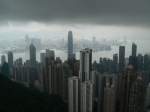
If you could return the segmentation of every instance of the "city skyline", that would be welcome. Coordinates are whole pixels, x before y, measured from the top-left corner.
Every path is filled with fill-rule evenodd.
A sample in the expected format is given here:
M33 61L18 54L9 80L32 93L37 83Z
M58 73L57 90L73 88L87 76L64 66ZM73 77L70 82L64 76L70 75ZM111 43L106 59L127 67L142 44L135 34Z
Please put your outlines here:
M79 43L80 45L80 41L79 41L75 43L74 41L76 38L74 36L74 32L70 30L70 31L67 32L72 32L72 50L70 55L74 56L78 59L80 59L80 55L79 54L81 50L81 49L88 48L88 47L92 49L93 49L93 57L95 58L91 60L94 61L99 61L99 56L108 58L113 59L113 55L111 54L119 54L119 46L124 46L126 48L125 51L125 58L127 58L131 55L133 55L133 48L132 48L135 43L136 49L136 54L139 55L150 54L150 52L140 52L139 49L141 48L136 42L132 41L128 43L126 43L126 40L123 41L119 43L119 41L117 42L116 40L112 41L102 40L104 41L98 41L102 43L106 41L107 45L111 44L110 47L110 49L97 50L95 51L93 44L98 44L93 41L93 39L88 41L89 40L86 40L84 41L91 42L89 46L82 46L78 48L78 50L77 52L75 46L77 43L77 47ZM15 51L14 54L15 55L14 57L15 59L19 58L23 58L23 62L24 62L29 59L30 59L29 46L33 44L36 48L36 54L35 58L37 59L36 61L40 62L40 54L46 52L46 49L49 49L48 46L41 50L38 49L42 46L43 46L40 38L29 38L29 36L27 36L29 39L27 43L26 38L26 37L24 38L26 43L26 46L24 48L20 48L22 49L19 53ZM60 58L64 61L67 59L68 55L66 52L68 52L67 49L69 48L68 43L70 42L67 42L69 38L68 39L68 35L65 36L67 36L64 44L66 48L60 49L59 51L59 48L55 49L51 49L55 51L56 49L56 56L62 55L61 56ZM9 50L9 49L4 52L0 53L0 56L7 56L7 52L8 54L11 50L12 49ZM102 46L97 48L98 49L102 49L100 48L104 46L103 43ZM144 46L142 46L142 49L145 49ZM84 45L83 41L85 40L81 41L83 45ZM97 42L97 38L94 39L96 39L95 41ZM7 59L6 57L5 61ZM138 50L137 48L138 45ZM14 48L13 50L15 50ZM106 51L106 55L105 53ZM57 53L58 52L60 53Z
M150 55L146 54L142 55L137 53L138 46L133 41L131 48L131 52L129 57L125 59L126 50L125 52L126 46L119 46L118 53L112 54L113 58L108 58L99 56L99 61L92 61L93 54L93 50L90 48L84 48L80 50L80 58L76 60L76 57L73 51L73 36L72 31L68 31L68 46L67 59L64 61L61 60L61 56L55 56L55 50L45 49L45 52L40 54L40 61L37 60L36 47L33 40L29 45L29 60L25 60L24 63L22 58L14 59L14 54L11 50L7 53L8 63L4 54L1 57L1 61L0 72L6 77L15 82L22 84L26 87L30 88L32 87L42 92L46 93L50 95L56 95L62 99L68 106L68 112L100 112L98 111L107 112L141 112L149 110L149 106L148 102L145 98L150 96L144 94L149 94L149 85L150 79L149 75ZM117 97L115 96L120 95Z

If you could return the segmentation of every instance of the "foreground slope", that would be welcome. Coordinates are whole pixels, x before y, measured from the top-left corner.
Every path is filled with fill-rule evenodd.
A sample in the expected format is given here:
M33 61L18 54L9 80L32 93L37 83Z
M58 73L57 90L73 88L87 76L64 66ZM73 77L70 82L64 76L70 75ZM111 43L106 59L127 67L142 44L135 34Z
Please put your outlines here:
M40 92L36 90L27 88L22 85L11 81L5 77L1 75L0 76L0 112L66 112L65 109L65 105L63 101L62 101L60 97L56 96L50 96L46 94Z

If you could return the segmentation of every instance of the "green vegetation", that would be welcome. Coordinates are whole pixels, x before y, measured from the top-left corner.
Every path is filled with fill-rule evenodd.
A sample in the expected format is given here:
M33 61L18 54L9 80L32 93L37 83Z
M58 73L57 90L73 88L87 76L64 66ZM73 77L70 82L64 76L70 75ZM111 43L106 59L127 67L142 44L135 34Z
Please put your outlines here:
M64 103L60 97L53 95L49 96L48 94L42 93L37 90L29 88L27 88L20 84L13 82L7 78L2 75L0 75L0 112L67 112L66 108L66 104Z

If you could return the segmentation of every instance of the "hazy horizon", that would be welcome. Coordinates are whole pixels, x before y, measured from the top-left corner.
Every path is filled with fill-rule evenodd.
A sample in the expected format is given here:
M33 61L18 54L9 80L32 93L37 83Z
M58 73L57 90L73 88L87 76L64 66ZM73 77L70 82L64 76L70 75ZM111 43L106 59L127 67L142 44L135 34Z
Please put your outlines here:
M150 6L149 8L150 0L115 0L111 1L107 0L51 0L32 0L28 1L24 0L0 0L0 42L2 43L4 42L9 43L14 42L25 37L25 35L29 35L30 37L39 38L43 41L59 39L67 39L67 32L72 29L74 39L78 40L81 39L87 39L91 40L93 36L98 40L106 39L107 40L122 40L126 39L128 41L137 43L138 47L138 53L149 53L150 49L149 47L150 39Z

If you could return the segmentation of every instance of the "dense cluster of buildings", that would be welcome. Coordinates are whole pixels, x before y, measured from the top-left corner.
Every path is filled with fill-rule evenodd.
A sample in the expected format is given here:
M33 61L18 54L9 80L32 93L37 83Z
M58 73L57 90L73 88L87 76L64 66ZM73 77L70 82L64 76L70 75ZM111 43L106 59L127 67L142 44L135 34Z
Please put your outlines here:
M137 55L137 47L135 43L132 44L132 55L128 58L125 57L125 46L119 46L119 54L114 54L112 59L104 58L100 58L99 62L92 62L92 49L88 48L82 49L80 52L80 60L76 60L75 55L73 52L73 36L72 31L68 31L68 59L64 63L59 57L55 57L55 52L52 50L46 49L45 52L40 54L40 62L36 62L36 47L32 43L29 48L30 50L30 59L25 62L20 58L14 61L12 52L8 52L8 64L4 55L1 58L1 73L7 76L11 79L15 81L23 84L29 87L35 87L41 91L46 92L50 94L59 95L68 105L68 112L150 112L150 56L146 54L147 55Z

